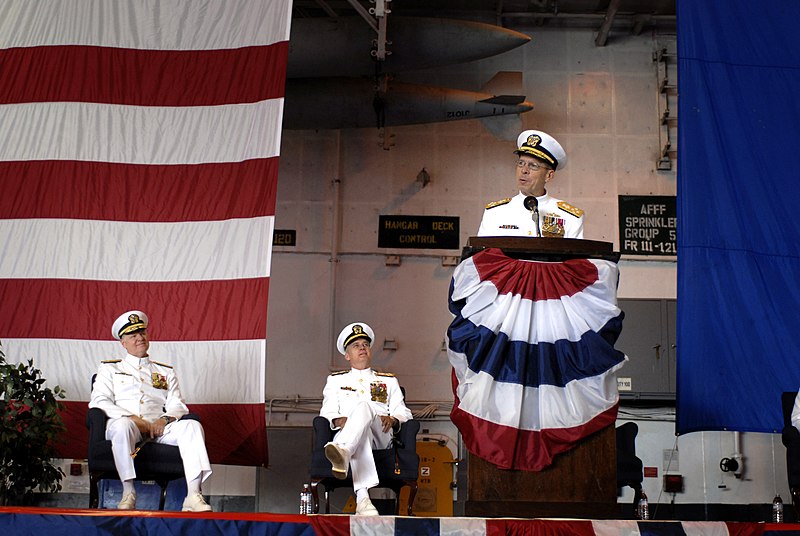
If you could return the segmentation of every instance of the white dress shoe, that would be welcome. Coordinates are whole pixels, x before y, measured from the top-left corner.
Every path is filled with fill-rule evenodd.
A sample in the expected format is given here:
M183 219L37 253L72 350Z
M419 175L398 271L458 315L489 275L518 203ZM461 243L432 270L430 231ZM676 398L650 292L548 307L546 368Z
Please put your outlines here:
M136 493L128 493L123 495L122 499L118 503L117 509L122 510L134 510L136 507Z
M208 504L200 493L188 494L183 503L182 511L195 512L212 512L212 507Z
M331 442L330 442L325 445L325 452L326 458L332 463L332 472L334 477L342 480L346 479L350 460L350 454L348 450Z
M357 504L355 513L356 515L371 516L375 516L379 515L379 513L368 497L360 500Z

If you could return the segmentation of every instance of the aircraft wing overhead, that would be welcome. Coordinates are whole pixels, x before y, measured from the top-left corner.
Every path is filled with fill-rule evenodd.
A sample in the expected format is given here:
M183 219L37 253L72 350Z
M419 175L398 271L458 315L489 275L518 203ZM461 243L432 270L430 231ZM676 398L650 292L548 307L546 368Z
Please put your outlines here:
M408 17L391 15L388 27L389 54L382 66L383 72L400 72L468 62L496 55L528 43L531 38L519 32L498 26L467 20L420 17ZM343 76L347 77L372 76L375 72L376 62L371 54L375 32L359 17L339 17L335 18L301 18L293 20L290 39L287 72L287 78Z
M480 102L491 104L506 105L517 105L521 104L525 101L526 97L525 95L500 95L481 100Z

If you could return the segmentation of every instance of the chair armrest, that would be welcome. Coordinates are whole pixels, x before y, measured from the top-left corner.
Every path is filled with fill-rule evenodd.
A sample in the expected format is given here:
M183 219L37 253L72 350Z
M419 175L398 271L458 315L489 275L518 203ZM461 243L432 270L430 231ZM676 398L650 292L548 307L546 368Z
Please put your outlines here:
M108 417L102 409L98 408L90 408L87 413L86 418L86 425L89 431L89 442L91 443L105 440L105 428Z
M420 422L414 419L411 419L401 425L399 430L395 434L394 439L399 449L413 449L414 453L416 450L416 437L420 428Z
M800 432L794 425L788 425L783 428L782 433L782 442L784 446L788 448L793 447L800 447Z
M332 441L335 431L330 428L330 423L327 418L320 416L316 416L313 420L312 424L313 432L313 449L320 449L324 448L325 444Z

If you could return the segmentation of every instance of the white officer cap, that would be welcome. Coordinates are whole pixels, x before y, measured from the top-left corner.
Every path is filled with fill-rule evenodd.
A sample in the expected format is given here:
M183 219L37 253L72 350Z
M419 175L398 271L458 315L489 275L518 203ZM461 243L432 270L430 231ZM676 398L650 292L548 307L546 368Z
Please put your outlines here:
M365 323L361 322L356 322L348 325L341 331L337 339L337 349L343 356L345 353L346 347L352 342L358 339L365 339L371 344L374 339L374 333L371 327Z
M112 335L119 340L123 335L147 328L149 321L148 317L143 311L133 310L123 314L116 319L112 326Z
M559 168L563 169L566 164L566 153L562 147L555 138L544 132L535 130L526 130L519 134L517 141L517 150L514 152L519 155L524 154L530 155L549 163L554 169Z

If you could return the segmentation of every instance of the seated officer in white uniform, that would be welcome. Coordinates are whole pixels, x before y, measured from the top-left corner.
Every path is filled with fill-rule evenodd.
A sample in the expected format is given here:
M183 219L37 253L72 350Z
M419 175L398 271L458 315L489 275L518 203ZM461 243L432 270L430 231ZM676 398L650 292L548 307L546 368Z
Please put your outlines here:
M551 136L543 132L534 130L527 130L518 135L516 155L516 182L519 192L515 197L493 202L486 205L477 236L516 236L578 238L583 238L584 211L549 195L544 186L554 178L557 169L563 169L566 162L566 154L561 145ZM526 208L526 197L529 203Z
M371 449L389 448L392 437L392 430L412 418L410 410L405 406L403 395L397 380L392 374L376 372L371 369L373 330L364 322L357 322L344 327L337 340L337 349L351 365L351 370L329 374L323 393L323 404L319 414L330 421L332 429L338 430L332 442L325 445L325 455L331 461L333 476L345 480L349 466L352 473L357 506L356 515L379 515L369 498L369 488L376 487L379 481Z
M93 388L89 408L101 408L109 418L106 428L106 439L111 441L115 464L123 486L122 498L117 508L124 510L135 510L136 494L133 482L136 476L132 454L137 444L145 438L157 442L178 446L183 462L187 484L187 496L182 506L182 511L205 512L212 510L201 495L200 484L212 473L205 445L202 425L193 419L179 420L189 412L182 398L177 377L172 366L152 361L149 356L148 316L140 311L130 311L117 318L112 327L112 334L128 352L124 358L104 361L100 365Z

